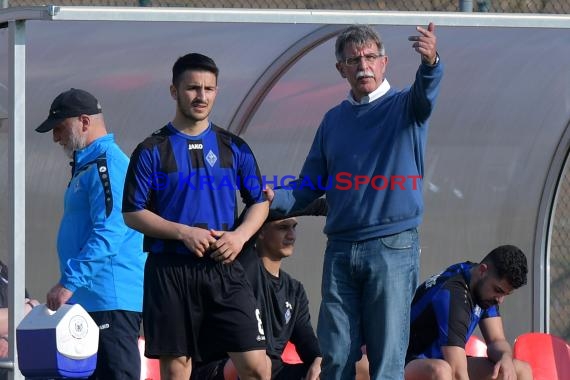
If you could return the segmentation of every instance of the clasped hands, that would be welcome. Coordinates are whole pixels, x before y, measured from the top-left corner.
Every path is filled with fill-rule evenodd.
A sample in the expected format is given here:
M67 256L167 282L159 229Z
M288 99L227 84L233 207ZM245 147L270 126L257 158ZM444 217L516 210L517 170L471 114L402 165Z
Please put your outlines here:
M202 257L207 254L214 260L227 264L233 262L242 249L248 238L244 236L238 231L218 231L212 229L208 230L196 227L186 227L181 239L185 246L199 257Z

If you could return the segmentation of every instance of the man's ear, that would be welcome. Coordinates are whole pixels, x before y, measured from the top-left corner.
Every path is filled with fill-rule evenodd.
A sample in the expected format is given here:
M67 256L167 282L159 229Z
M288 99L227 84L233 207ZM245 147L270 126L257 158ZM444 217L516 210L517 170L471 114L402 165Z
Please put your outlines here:
M340 64L342 63L337 62L335 66L336 66L336 68L340 74L342 78L346 78L346 74L344 73L344 69L343 65Z
M264 238L264 229L265 225L262 225L258 231L257 234L257 238L255 239L259 240L263 240Z
M171 97L175 100L177 99L177 90L175 86L173 85L175 84L171 84L170 87L170 93Z
M87 115L80 115L79 118L81 120L82 124L82 130L83 132L87 131L87 130L91 123L91 120L89 116Z
M482 276L486 273L489 269L488 265L484 263L480 263L478 267L479 274Z

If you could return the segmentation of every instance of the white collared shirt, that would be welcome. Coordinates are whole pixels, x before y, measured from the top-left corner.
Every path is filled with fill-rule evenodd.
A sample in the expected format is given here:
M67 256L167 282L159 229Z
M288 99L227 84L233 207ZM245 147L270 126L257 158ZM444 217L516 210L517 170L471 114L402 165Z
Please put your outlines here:
M384 79L380 86L375 90L366 96L363 97L359 102L355 100L352 94L352 91L349 91L347 99L351 104L356 105L366 104L371 102L379 98L387 93L390 89L390 85L386 78Z

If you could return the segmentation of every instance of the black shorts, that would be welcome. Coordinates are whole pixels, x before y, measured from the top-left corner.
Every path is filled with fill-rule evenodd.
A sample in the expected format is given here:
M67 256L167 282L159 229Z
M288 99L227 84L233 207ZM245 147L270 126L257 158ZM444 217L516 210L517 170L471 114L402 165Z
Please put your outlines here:
M119 310L91 312L89 314L99 327L99 340L97 356L96 371L87 379L124 380L140 380L141 367L140 354L138 346L138 342L141 320L141 312Z
M190 255L150 253L146 262L144 278L143 323L145 338L145 357L156 358L161 356L190 357L199 362L205 343L215 347L216 351L231 352L242 352L260 349L265 349L265 338L251 287L246 278L244 270L240 263L236 261L231 264L222 264L208 258L199 258Z

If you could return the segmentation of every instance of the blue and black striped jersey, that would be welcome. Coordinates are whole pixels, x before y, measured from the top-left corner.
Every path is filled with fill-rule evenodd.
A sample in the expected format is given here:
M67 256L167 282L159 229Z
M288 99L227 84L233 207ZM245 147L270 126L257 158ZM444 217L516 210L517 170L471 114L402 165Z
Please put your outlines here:
M480 320L486 318L500 316L498 306L494 306L484 309L477 305L472 298L469 286L470 278L470 270L476 263L466 262L450 266L441 273L431 277L419 286L412 301L411 314L410 340L407 355L406 362L419 358L443 358L442 346L455 346L464 348L467 341L472 334Z
M127 174L123 202L123 212L131 212L146 209L155 213L167 220L201 228L230 231L234 229L237 217L237 190L246 206L264 201L261 176L254 155L244 140L211 123L205 131L197 136L190 136L182 133L169 123L138 145L132 156ZM179 241L169 241L145 236L144 251L156 253L165 252L187 254L191 252Z

